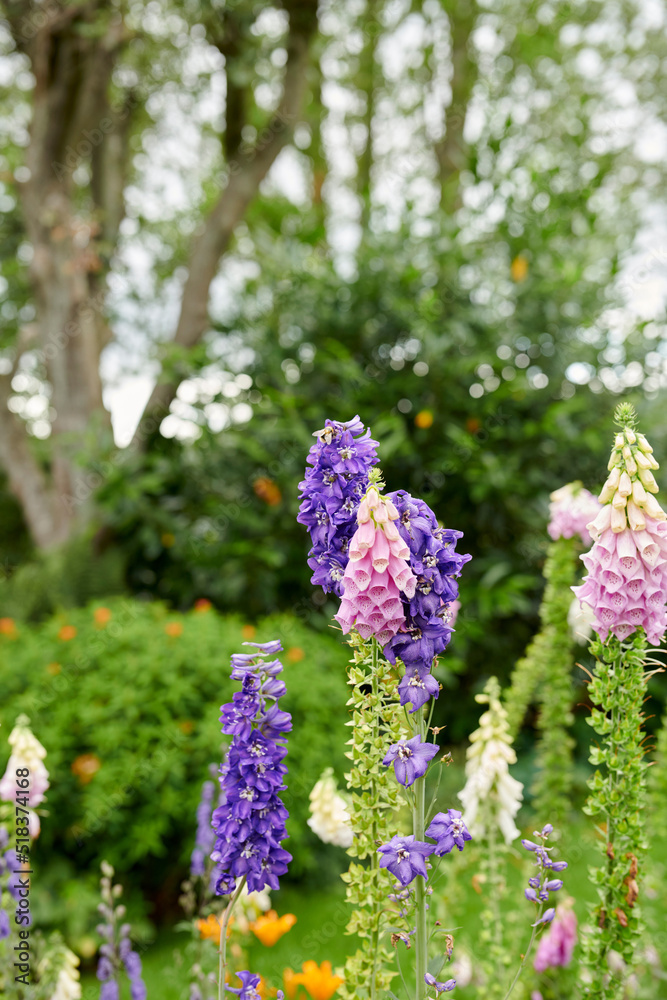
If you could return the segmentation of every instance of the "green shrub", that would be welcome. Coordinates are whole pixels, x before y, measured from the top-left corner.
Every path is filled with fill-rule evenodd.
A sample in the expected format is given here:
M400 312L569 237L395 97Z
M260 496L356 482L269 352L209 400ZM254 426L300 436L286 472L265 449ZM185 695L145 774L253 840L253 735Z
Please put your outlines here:
M196 807L209 763L221 761L220 705L229 699L237 685L229 679L229 657L254 630L238 617L223 617L210 608L178 615L161 604L112 598L103 607L98 604L62 613L39 625L16 624L15 631L5 622L0 638L1 720L5 740L19 712L28 713L35 733L47 749L51 786L36 855L41 867L68 859L82 877L107 857L121 876L132 871L132 882L153 898L173 903L193 845ZM280 703L293 714L294 728L289 740L287 806L290 812L288 846L294 856L290 877L312 876L332 864L331 850L323 847L307 826L309 792L327 764L343 774L346 710L345 648L332 637L313 632L291 616L277 616L260 622L253 634L259 640L281 637L288 695ZM8 747L0 748L0 767L4 768Z

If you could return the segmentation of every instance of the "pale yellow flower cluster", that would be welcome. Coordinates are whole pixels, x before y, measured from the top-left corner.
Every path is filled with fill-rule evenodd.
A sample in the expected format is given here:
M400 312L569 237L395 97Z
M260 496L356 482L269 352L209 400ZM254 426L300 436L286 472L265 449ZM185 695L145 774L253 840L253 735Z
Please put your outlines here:
M500 685L494 676L486 685L484 693L476 696L478 702L488 704L488 709L481 715L479 728L470 736L470 745L466 754L466 785L459 795L463 808L463 819L473 837L486 838L495 827L500 830L506 843L510 843L520 834L513 820L521 805L523 794L523 785L509 774L509 765L516 762L516 754L511 744L507 714L500 700Z
M646 526L645 515L662 522L667 519L667 515L654 496L659 490L652 471L660 468L652 453L653 449L643 434L636 432L627 425L621 432L617 433L608 466L609 474L598 499L604 506L592 524L598 536L610 527L615 534L629 528L634 531L644 530Z
M328 843L347 848L351 846L353 839L353 832L351 826L351 819L346 801L338 791L332 768L327 768L310 793L310 808L311 816L307 823L310 827L324 843Z

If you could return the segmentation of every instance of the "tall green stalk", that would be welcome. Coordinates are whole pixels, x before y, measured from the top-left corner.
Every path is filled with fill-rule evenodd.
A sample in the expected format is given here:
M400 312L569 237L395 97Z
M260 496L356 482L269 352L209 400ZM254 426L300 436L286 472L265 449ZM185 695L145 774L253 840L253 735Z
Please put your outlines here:
M348 641L354 653L347 674L352 693L348 703L352 711L348 757L352 765L346 779L351 795L350 811L354 840L347 853L358 861L351 862L347 873L342 876L347 885L346 900L355 907L346 929L346 934L357 934L361 943L355 954L348 956L345 968L345 981L338 993L345 1000L376 1000L388 989L395 974L391 967L394 957L381 943L387 919L397 920L387 907L388 880L386 874L379 866L378 847L390 839L394 832L393 816L400 804L400 789L389 770L381 764L388 746L404 737L403 712L397 693L397 678L393 669L380 654L376 640L364 641L354 633Z
M539 815L548 814L555 823L562 821L568 808L573 778L572 751L574 744L570 731L573 722L572 705L572 670L574 659L574 643L568 623L568 612L573 599L571 588L576 580L578 561L582 546L579 537L568 539L560 538L549 545L544 571L546 586L540 610L541 628L528 647L525 655L517 664L511 676L511 683L504 696L512 738L516 737L528 707L533 702L539 704L537 760L537 774L532 790L535 797L534 809Z
M426 902L427 898L425 881L420 875L415 880L416 929L415 940L415 1000L423 1000L426 988L424 978L428 965L428 936ZM425 804L426 776L416 779L413 785L414 797L413 820L413 832L416 840L423 842L425 837ZM417 717L414 722L413 736L420 736L421 742L425 742L426 730L423 708L414 713Z
M584 812L601 819L603 864L591 871L591 880L596 889L597 901L591 911L591 928L584 939L584 959L591 981L583 989L583 996L596 1000L619 1000L625 994L622 979L608 968L608 955L613 949L630 965L642 929L641 913L638 901L641 866L647 849L643 817L646 795L646 763L643 733L643 703L646 696L646 638L643 631L638 631L625 643L612 636L604 643L597 641L590 647L597 660L594 675L589 685L589 694L595 707L588 722L602 739L591 748L590 761L597 768L589 783L590 793Z

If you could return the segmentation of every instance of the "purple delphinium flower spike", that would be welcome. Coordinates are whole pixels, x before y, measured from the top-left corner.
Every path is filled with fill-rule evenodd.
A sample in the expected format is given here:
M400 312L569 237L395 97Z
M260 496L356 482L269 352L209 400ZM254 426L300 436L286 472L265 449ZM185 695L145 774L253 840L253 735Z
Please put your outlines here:
M553 832L552 824L547 824L540 832L534 831L534 836L541 844L524 838L521 843L525 850L535 855L535 865L539 871L529 879L529 887L523 891L527 900L540 906L549 901L551 892L559 891L563 885L563 880L552 877L554 871L559 872L568 868L567 861L551 861L550 852L554 849L546 846L549 835ZM549 908L538 920L534 926L540 923L550 922L553 918L555 912L554 908Z
M127 923L118 926L118 919L123 917L125 908L115 902L121 891L121 886L112 884L114 872L111 866L103 861L102 866L103 876L101 881L102 893L102 902L98 908L104 922L97 926L97 932L105 940L99 949L99 957L96 975L101 984L100 993L100 1000L119 1000L119 976L123 967L129 979L131 1000L146 1000L147 991L141 975L142 971L141 960L137 952L133 950L130 938L131 926Z
M435 854L440 856L450 853L456 845L461 852L465 842L472 839L470 834L464 822L460 810L450 809L446 812L436 813L425 834L436 841Z
M401 740L397 743L390 746L389 750L383 760L384 766L390 766L393 762L397 781L406 787L411 786L416 779L425 776L430 761L437 755L439 748L435 743L422 742L418 735L409 740Z
M438 994L451 991L456 987L456 980L452 979L442 982L437 981L433 975L427 972L424 976L424 980L426 985L434 989L437 995Z
M234 891L237 879L246 876L249 891L259 891L267 885L274 889L279 889L278 877L286 872L291 855L279 845L288 837L285 826L288 813L280 798L287 769L282 762L287 752L283 735L291 729L291 715L279 709L276 699L284 692L284 684L277 679L282 667L279 660L265 662L264 657L274 654L281 648L278 641L254 645L256 652L252 654L236 654L232 658L232 676L242 680L242 691L234 694L232 703L221 707L222 732L233 737L230 747L220 771L221 801L211 817L216 839L211 858L216 864L215 894L225 895Z
M312 544L307 563L314 572L310 582L322 586L325 592L342 593L341 582L348 560L348 545L356 529L356 512L361 498L368 486L369 472L377 462L377 443L356 415L350 422L326 420L324 428L316 433L317 441L310 449L305 479L299 484L301 503L297 520L308 528Z
M426 865L426 860L433 852L433 846L415 839L414 835L403 837L395 835L389 842L378 849L378 853L382 855L379 866L385 868L404 886L410 883L417 875L421 875L425 880L428 876Z

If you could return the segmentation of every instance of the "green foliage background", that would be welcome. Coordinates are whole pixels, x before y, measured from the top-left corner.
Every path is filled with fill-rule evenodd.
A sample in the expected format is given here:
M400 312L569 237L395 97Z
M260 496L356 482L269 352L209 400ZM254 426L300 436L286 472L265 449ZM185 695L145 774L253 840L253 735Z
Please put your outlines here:
M196 829L195 813L202 783L209 778L208 764L221 761L220 705L229 700L237 686L229 678L229 656L242 648L244 622L239 616L220 616L213 610L172 613L163 603L113 599L103 605L112 613L107 625L96 624L93 604L28 627L19 624L16 636L0 636L0 670L4 679L0 719L4 736L0 756L0 770L4 770L8 748L5 741L18 713L28 713L34 731L47 750L50 779L47 812L34 853L41 881L58 894L68 876L85 882L86 871L98 872L100 859L108 859L123 879L150 897L160 917L177 902L179 883L187 872ZM289 875L296 880L307 876L316 885L340 868L337 852L323 845L307 826L309 793L325 767L333 766L340 779L343 773L347 691L345 648L333 638L307 629L295 617L283 615L260 620L254 639L281 638L286 651L282 656L288 693L281 703L293 715L294 729L289 739L289 778L284 800L290 813L288 847L294 856ZM93 754L100 767L87 782L78 777L76 760ZM64 624L76 628L75 638L60 638Z

